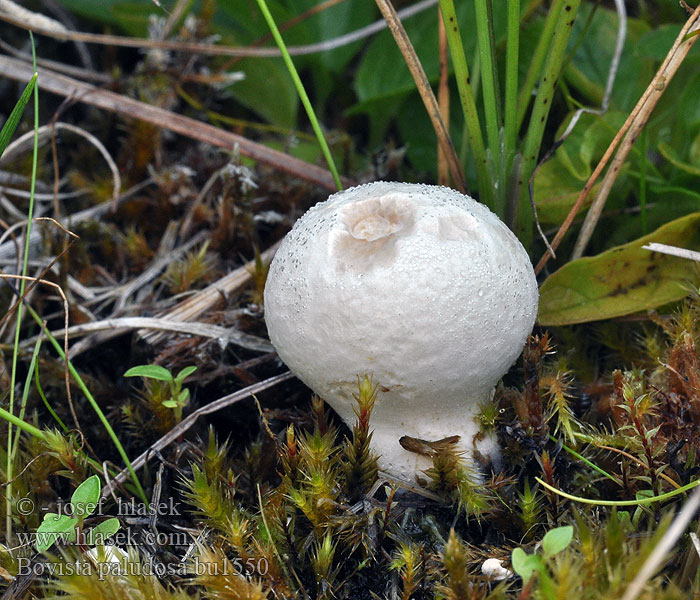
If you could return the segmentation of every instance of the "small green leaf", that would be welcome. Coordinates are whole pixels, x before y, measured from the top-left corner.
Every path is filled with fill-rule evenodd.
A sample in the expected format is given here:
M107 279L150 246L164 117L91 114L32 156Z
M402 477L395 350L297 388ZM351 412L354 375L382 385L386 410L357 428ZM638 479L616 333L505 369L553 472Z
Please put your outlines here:
M573 526L564 526L553 529L546 534L542 540L542 549L545 557L550 557L564 550L571 542L573 538Z
M189 398L190 394L189 389L182 389L177 399L178 405L182 406L186 406L189 400Z
M695 212L670 222L648 235L618 247L612 248L596 256L582 258L566 264L547 278L541 286L538 321L543 326L565 325L607 319L653 308L682 299L688 294L689 284L697 285L700 279L691 262L685 259L645 250L641 247L651 242L664 243L692 250L700 250L700 212Z
M162 381L166 381L170 382L173 381L173 377L169 371L163 367L158 365L143 365L137 366L131 368L124 373L125 377L141 376Z
M170 399L162 402L162 405L168 408L177 408L178 404L176 400Z
M197 370L197 366L192 365L182 369L175 378L175 382L181 382Z
M83 518L93 513L96 509L99 502L101 487L100 479L96 474L87 479L77 487L72 496L71 501L74 517Z
M37 529L36 534L36 548L38 552L43 552L49 549L58 540L69 541L75 537L75 530L78 520L65 514L47 513L44 517L44 519Z
M100 523L90 530L86 536L87 544L92 546L97 545L104 545L105 541L119 531L120 527L120 523L118 519L114 517L112 517Z
M529 581L533 573L544 569L544 565L540 557L534 554L530 555L520 548L514 548L511 557L511 562L514 570L523 580L525 582Z
M2 155L15 131L36 84L37 74L35 73L28 83L9 116L0 131L0 156Z

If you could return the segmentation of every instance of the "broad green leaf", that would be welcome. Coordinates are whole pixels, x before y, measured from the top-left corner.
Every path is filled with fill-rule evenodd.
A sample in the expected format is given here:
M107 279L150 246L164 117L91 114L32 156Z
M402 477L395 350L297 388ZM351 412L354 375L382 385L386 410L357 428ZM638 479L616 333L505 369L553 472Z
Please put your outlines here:
M236 70L244 73L246 78L233 84L228 90L233 97L272 124L287 128L292 128L296 126L299 100L291 78L285 66L280 60L249 58L236 63Z
M695 212L670 222L648 235L595 256L582 258L568 263L547 278L540 288L540 298L538 322L544 326L564 325L613 318L657 307L683 298L688 294L689 284L696 285L700 282L692 261L642 249L645 244L655 242L667 244L700 251L700 212Z
M139 365L131 368L124 373L124 377L131 377L138 376L145 377L162 381L172 381L173 379L171 373L163 367L158 365Z
M285 41L289 34L303 27L307 30L307 39L303 41L293 40L293 43L315 43L324 40L330 40L357 30L375 21L379 15L377 8L363 0L344 0L343 2L330 7L315 14L308 15L306 19L285 33ZM338 73L366 42L362 39L350 44L346 44L334 49L303 57L314 61L314 67L322 66ZM286 0L286 4L294 15L299 15L318 6L318 0ZM282 22L278 20L278 26Z
M577 199L583 184L587 180L626 117L625 113L610 111L604 115L583 114L571 133L557 150L553 157L539 168L535 177L534 188L534 196L540 222L546 225L560 224L564 219ZM600 180L589 193L583 206L584 210L589 206L601 185ZM564 120L555 137L562 135L573 113ZM624 182L625 178L624 174L620 174L617 181Z
M98 545L104 545L105 541L117 533L120 528L120 522L116 517L112 517L98 524L89 531L86 537L87 544L91 546Z
M1 157L15 131L36 84L37 74L35 73L31 78L0 131L0 155Z
M615 47L619 21L615 11L600 7L594 8L593 3L585 3L580 7L579 17L575 20L572 45L580 40L572 63L576 70L589 85L577 85L575 80L569 81L592 102L598 103L602 97ZM634 106L648 84L655 69L654 62L635 54L639 38L651 29L643 20L627 17L627 33L624 46L612 91L611 108L628 111ZM589 86L595 87L597 91L596 98L592 97ZM595 11L589 23L591 10Z
M167 408L173 408L173 409L178 407L178 402L175 402L177 401L170 399L172 400L166 400L162 402L162 405Z
M80 484L74 492L71 498L71 502L74 516L79 518L83 518L93 513L96 509L99 503L101 486L100 480L97 475L93 475Z
M563 166L561 161L555 156L553 159L543 164L536 174L534 186L534 194L538 217L541 223L545 225L552 225L559 224L565 219L578 197L582 187L581 181L576 178ZM588 208L592 202L601 184L598 182L586 197L582 210Z
M376 35L368 47L359 65L355 79L355 90L361 102L403 94L415 91L415 85L409 71L392 35L387 29ZM431 10L404 20L404 26L426 74L431 81L437 79L439 71L437 12ZM470 66L474 64L472 58L476 42L474 31L474 0L465 0L454 4L462 34ZM493 5L494 29L498 42L505 36L505 3L499 2Z
M511 563L514 571L526 582L529 580L534 572L544 569L544 565L541 558L539 556L532 554L528 554L520 548L514 548L512 552Z
M58 540L69 541L75 537L75 528L77 524L77 519L64 514L48 513L44 517L44 519L37 529L36 534L36 548L38 552L43 552L51 547Z
M542 540L542 549L545 557L550 557L564 550L571 542L573 538L573 526L564 526L562 527L558 527L549 531Z

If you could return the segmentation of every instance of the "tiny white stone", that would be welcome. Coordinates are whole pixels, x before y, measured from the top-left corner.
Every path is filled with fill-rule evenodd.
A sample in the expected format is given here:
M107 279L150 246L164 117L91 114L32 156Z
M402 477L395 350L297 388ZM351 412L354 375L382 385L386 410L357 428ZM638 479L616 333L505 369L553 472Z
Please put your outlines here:
M513 575L512 571L502 566L502 561L495 558L491 558L484 561L481 568L482 574L488 578L496 581L500 581L508 578Z

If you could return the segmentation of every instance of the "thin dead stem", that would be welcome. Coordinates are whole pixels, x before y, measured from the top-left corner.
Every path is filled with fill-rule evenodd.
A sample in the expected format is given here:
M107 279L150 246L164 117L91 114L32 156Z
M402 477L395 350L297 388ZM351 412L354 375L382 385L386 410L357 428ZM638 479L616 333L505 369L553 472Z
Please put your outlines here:
M144 452L132 462L134 470L141 468L146 462L151 454L159 452L181 436L192 427L200 416L213 413L228 407L233 404L244 400L294 377L291 372L285 372L244 388L201 407L186 417L170 431L153 444ZM123 470L107 485L102 489L102 498L112 493L113 486L123 483L129 476L129 471Z
M0 13L0 19L17 27L64 41L81 41L109 46L128 47L142 49L156 49L169 50L191 54L201 54L213 56L254 57L277 57L282 56L277 48L235 47L203 43L148 39L68 31L60 32L30 24L24 20ZM383 19L365 27L330 40L301 46L288 46L289 55L296 56L326 52L369 37L382 30L387 26ZM437 4L437 0L423 0L411 6L403 8L398 14L402 20L420 13Z
M437 136L439 146L444 152L455 187L463 193L466 189L464 175L445 123L442 119L439 106L426 75L420 60L415 51L396 11L389 0L376 0L377 5L385 19L415 83Z

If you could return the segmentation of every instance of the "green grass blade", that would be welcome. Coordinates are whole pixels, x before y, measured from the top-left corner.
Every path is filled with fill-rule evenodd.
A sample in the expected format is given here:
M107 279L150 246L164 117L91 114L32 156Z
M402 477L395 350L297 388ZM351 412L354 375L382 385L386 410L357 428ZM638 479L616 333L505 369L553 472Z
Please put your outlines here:
M20 420L24 421L24 417L32 378L37 367L37 360L41 345L41 337L36 342L26 377L21 400L19 415ZM20 436L18 432L14 438L12 452L9 460L13 463L17 453Z
M34 132L30 192L22 267L21 273L23 277L27 276L30 242L34 209L38 153L39 105L37 77L36 52L32 33L30 31L34 74L31 89L28 93L24 105L28 103L29 96L33 95L34 105ZM7 479L6 498L6 539L12 539L12 494L13 466L12 461L13 435L12 425L8 424L6 475ZM9 403L9 412L14 415L15 388L17 377L17 367L23 303L19 303L17 307L12 359L11 363ZM23 298L25 293L26 279L22 278L19 285L19 297ZM16 117L19 119L21 113Z
M45 406L51 415L54 419L60 426L64 433L68 434L69 430L68 428L62 420L57 414L52 407L47 399L40 382L38 365L34 372L35 378L35 385L38 392Z
M559 17L565 0L554 0L547 16L543 30L539 38L522 88L518 100L516 129L520 129L524 120L531 99L533 94L534 87L538 79L540 79L542 69Z
M459 93L460 100L465 121L465 127L476 165L479 194L479 199L488 206L492 208L494 203L493 188L489 172L483 136L470 80L470 76L455 10L453 0L440 0L439 3L445 24L446 33Z
M40 317L32 307L27 305L27 310L35 321L42 329L42 331L61 358L66 362L70 373L95 412L114 444L130 474L139 497L147 506L148 501L144 491L129 459L122 445L112 427L90 391L71 362L66 356L64 350L42 321Z
M499 132L500 128L498 110L499 103L496 92L495 72L491 34L492 23L489 18L489 11L487 5L487 0L475 0L476 25L479 55L482 71L482 93L484 104L485 122L488 145L492 160L498 162L500 153Z
M587 464L591 468L607 478L618 484L620 483L618 479L595 464L573 449L562 443L562 448L567 452L579 460ZM550 439L555 442L559 442L554 436L550 436Z
M36 71L30 80L2 128L0 131L0 155L1 157L6 148L20 121L25 108L28 103L37 81L37 74Z
M515 230L524 246L528 248L532 241L534 217L528 187L529 179L537 162L544 132L554 93L563 65L566 59L566 51L573 27L574 22L581 0L565 0L557 22L549 53L545 64L522 151L523 158L522 173L522 182L519 205L516 217Z
M45 436L42 430L21 419L3 408L0 407L0 417L9 423L28 433L33 436L43 440Z
M508 0L506 62L505 92L504 128L506 156L510 162L515 152L518 129L517 122L518 65L519 59L520 0Z
M325 159L333 176L334 181L339 191L343 189L342 183L329 148L322 131L314 110L281 35L271 14L265 0L257 0L260 9L280 50L282 57L289 72L301 101L305 109Z

